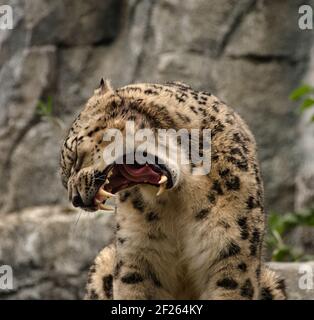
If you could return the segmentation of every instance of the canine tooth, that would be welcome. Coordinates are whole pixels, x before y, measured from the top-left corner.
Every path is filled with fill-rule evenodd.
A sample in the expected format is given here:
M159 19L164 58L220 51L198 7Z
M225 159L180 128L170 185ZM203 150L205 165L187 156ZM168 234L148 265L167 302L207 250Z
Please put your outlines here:
M162 184L161 184L158 191L156 195L159 196L166 190L166 184L164 183Z
M107 175L107 179L108 177L109 179L112 174L112 168Z
M98 206L99 208L106 211L110 211L114 210L114 208L110 206L100 203Z
M165 183L165 181L166 183L168 179L167 176L163 175L159 181L158 183L160 184L160 185Z
M109 197L114 197L114 194L111 193L103 189L99 189L98 194L100 195L108 198Z

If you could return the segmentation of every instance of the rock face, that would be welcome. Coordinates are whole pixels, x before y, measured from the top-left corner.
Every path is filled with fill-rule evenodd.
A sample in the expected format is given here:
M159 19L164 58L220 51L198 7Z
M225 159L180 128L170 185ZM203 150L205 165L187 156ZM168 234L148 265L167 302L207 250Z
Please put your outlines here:
M112 237L112 226L110 216L101 212L90 214L67 208L63 206L45 206L31 208L6 215L0 222L0 265L10 265L13 269L13 279L14 289L6 292L0 289L0 298L13 299L78 299L83 297L87 276L87 272L98 252L102 249L104 245L109 243Z
M124 85L134 81L159 82L178 80L187 82L195 88L212 92L237 110L248 123L256 137L265 185L267 208L281 212L313 205L313 130L307 128L294 111L295 106L288 99L289 93L307 76L309 80L314 73L310 61L313 32L298 29L298 8L305 1L263 0L199 0L190 1L168 0L89 0L83 1L11 0L7 3L12 6L14 14L14 29L0 31L0 213L4 219L18 219L19 211L28 207L64 204L68 201L58 175L59 146L67 128L86 100L97 86L101 77L111 78L114 86ZM37 285L22 284L11 297L46 297L47 291L53 297L79 297L80 277L67 277L68 284L63 287L58 284L63 275L58 273L54 277L45 269L29 267L31 271L27 280ZM9 233L12 247L20 232L31 235L33 230L42 225L41 209L31 209L35 214L27 213L33 219L28 228L22 226L14 233ZM14 266L19 266L24 253L17 250L3 251L4 243L0 241L0 252L8 254L8 258L2 253L3 262L9 261ZM312 250L314 246L302 229L296 237L296 241ZM43 116L38 114L38 101L46 103L52 99L52 110ZM103 235L93 231L94 240L89 243L94 254L100 247ZM49 241L62 241L68 237L64 226L63 233L52 235ZM62 215L58 210L51 210L50 221ZM26 259L24 266L34 262ZM4 217L7 213L13 211L17 213ZM44 255L40 263L46 264ZM314 0L306 2L314 6ZM54 227L47 222L46 228Z

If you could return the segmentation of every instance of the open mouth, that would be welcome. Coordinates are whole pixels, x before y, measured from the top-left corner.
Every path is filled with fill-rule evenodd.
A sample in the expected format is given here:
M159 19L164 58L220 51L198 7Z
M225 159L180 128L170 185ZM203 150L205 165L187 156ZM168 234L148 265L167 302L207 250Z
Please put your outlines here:
M113 208L105 204L106 200L115 196L116 193L124 189L140 184L149 184L158 187L158 191L155 195L160 196L167 188L171 188L173 184L170 173L164 166L156 164L149 164L147 163L143 165L137 164L112 164L105 169L105 183L101 185L95 196L94 201L95 206L99 209L112 212Z

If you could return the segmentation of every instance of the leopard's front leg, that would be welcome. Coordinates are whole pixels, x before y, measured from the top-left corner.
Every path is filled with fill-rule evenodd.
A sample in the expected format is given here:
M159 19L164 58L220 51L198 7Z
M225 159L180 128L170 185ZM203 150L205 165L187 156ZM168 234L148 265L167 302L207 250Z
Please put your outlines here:
M111 244L103 249L98 255L95 260L89 271L86 288L85 300L113 300L113 281L116 252L115 244Z
M232 259L227 263L221 264L219 263L212 268L212 273L205 289L200 298L200 299L219 300L255 300L260 299L260 282L256 273L256 267L259 262L257 261L252 262L252 266L242 261L240 257L236 257L238 258Z
M160 269L160 265L166 264L162 258L165 254L164 242L167 234L160 225L162 212L145 200L141 191L137 188L130 191L126 191L119 196L119 204L116 217L117 223L116 230L116 252L115 267L113 279L113 299L126 299L130 300L137 299L173 299L173 297L165 287L166 282ZM157 191L153 189L154 194Z
M155 274L151 265L143 258L139 258L140 254L133 258L132 256L125 256L123 257L117 253L115 245L111 244L100 252L90 270L88 278L87 289L85 299L90 300L113 300L121 299L136 300L141 299L145 300L150 299L173 299L173 297L165 290Z
M114 299L138 300L165 299L173 299L173 297L163 288L161 283L154 271L151 264L143 257L139 256L129 257L119 257L114 274L113 287L113 291Z

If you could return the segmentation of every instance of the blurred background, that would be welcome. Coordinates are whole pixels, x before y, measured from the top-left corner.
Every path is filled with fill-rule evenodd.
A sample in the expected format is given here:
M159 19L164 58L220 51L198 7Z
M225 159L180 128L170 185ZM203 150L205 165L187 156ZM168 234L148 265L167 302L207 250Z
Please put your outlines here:
M67 129L102 77L110 79L115 87L135 82L161 82L179 80L190 84L196 89L209 91L234 108L248 123L256 138L265 186L266 204L270 222L267 258L279 261L311 260L314 253L314 174L314 124L311 120L312 114L311 95L314 82L314 60L313 31L299 29L299 7L304 4L314 5L314 1L283 0L62 0L0 0L0 5L9 4L13 9L13 30L0 30L0 264L12 265L14 275L14 290L0 292L0 299L73 299L82 297L88 269L97 253L111 238L111 217L100 212L91 214L77 212L67 202L67 196L59 177L59 149Z

